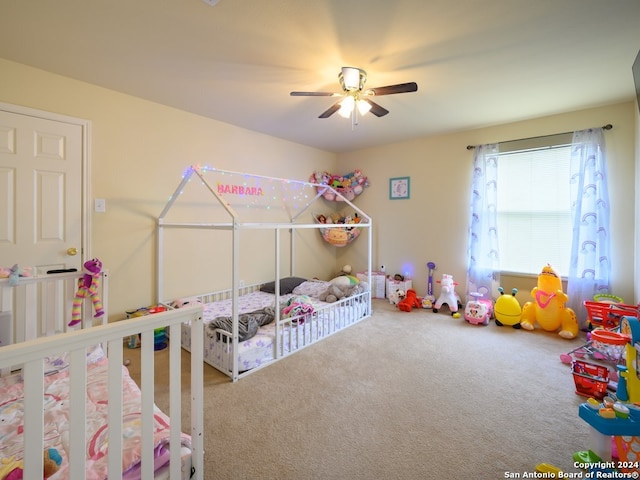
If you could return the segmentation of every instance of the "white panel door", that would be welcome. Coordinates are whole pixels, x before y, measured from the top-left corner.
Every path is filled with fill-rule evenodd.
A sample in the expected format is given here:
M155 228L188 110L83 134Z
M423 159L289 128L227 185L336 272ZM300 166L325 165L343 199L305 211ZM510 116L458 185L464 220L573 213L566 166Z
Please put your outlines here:
M59 268L76 268L81 271L82 255L82 202L83 134L81 125L0 110L0 266L10 267L16 263L23 267L29 266L36 267L40 273Z

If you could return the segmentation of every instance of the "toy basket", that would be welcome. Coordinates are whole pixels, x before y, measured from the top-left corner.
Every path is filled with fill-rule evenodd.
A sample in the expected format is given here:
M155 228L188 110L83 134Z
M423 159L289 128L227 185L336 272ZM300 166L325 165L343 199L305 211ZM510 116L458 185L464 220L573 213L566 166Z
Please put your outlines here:
M342 247L347 245L360 236L361 229L356 226L359 224L345 224L335 223L333 224L327 224L327 227L321 228L319 230L322 237L326 242L337 247ZM313 214L314 221L319 224L323 223L318 219L319 215L317 214Z
M578 360L575 360L572 365L572 371L576 388L576 394L587 397L593 397L597 399L602 399L606 394L607 387L609 382L609 371L606 367Z
M623 316L637 316L638 307L619 303L614 303L598 301L585 301L584 305L587 311L588 321L592 327L601 327L608 330L613 330L619 326L620 320Z
M614 331L603 329L596 329L591 332L592 347L606 359L616 364L621 363L624 355L627 343L631 340L629 335L624 334Z

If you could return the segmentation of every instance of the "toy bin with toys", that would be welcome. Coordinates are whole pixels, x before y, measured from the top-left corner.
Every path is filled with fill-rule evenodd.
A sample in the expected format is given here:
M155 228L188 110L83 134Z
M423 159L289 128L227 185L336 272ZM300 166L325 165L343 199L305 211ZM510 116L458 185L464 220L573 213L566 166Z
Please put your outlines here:
M601 400L606 394L609 381L609 369L603 366L579 360L575 360L572 365L572 371L576 388L576 394L587 397L593 397Z
M398 274L393 277L388 277L386 283L386 292L387 298L390 298L389 295L394 292L399 291L407 292L408 290L413 288L412 285L412 280Z
M166 307L163 305L154 305L147 307L143 307L130 311L126 311L127 318L134 318L166 311ZM165 349L167 346L167 334L165 328L161 328L154 330L154 350L156 351ZM128 348L140 348L140 336L132 336L127 343Z

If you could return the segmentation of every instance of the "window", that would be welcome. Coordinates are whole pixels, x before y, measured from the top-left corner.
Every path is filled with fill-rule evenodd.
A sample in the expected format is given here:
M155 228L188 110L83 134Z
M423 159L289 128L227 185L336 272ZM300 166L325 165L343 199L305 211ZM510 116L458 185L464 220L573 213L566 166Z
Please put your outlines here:
M498 237L500 254L500 271L507 272L533 274L537 275L545 264L550 263L561 276L568 276L571 251L572 229L569 180L571 145L566 143L543 147L506 151L506 145L501 144L498 160L497 205Z

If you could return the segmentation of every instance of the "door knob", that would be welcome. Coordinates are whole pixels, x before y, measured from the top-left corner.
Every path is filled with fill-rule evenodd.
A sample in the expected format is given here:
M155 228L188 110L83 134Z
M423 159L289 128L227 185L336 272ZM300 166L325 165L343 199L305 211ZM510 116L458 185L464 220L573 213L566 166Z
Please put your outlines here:
M77 255L78 251L77 248L73 247L69 247L66 252L69 256L73 256Z

